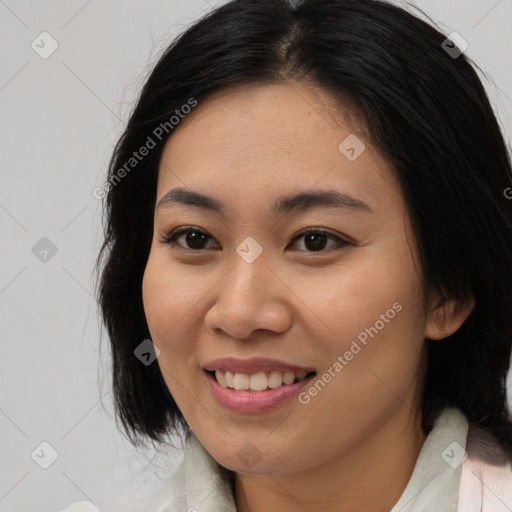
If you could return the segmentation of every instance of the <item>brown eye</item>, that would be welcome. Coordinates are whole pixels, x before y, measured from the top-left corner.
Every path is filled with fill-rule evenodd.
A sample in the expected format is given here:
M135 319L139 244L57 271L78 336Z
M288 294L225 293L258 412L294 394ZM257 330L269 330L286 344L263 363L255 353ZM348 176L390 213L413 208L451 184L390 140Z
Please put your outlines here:
M169 245L177 245L184 249L197 250L207 249L204 244L209 240L213 240L211 237L201 230L191 227L185 227L179 229L168 236L166 238L163 242ZM176 241L183 237L184 238L186 246Z
M335 245L334 249L350 245L350 243L331 233L317 228L311 229L311 228L300 233L293 239L293 243L300 238L304 238L304 245L306 248L306 252L320 252L326 250L326 246L329 241L333 241ZM334 247L330 247L326 251L332 250Z

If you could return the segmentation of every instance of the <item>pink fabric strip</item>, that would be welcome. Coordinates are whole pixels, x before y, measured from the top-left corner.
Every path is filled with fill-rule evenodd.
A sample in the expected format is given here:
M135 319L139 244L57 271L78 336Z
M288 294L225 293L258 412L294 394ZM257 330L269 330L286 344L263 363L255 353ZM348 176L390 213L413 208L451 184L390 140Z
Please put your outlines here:
M464 461L463 465L459 490L459 501L457 512L512 512L512 469L509 463L502 465L493 465L481 460L469 457Z

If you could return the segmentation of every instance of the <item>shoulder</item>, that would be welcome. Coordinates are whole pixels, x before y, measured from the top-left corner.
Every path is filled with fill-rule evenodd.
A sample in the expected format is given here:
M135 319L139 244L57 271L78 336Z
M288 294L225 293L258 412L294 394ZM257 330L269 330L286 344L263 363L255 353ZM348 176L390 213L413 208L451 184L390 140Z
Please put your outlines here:
M459 496L459 512L510 512L512 508L512 464L511 455L507 453L490 433L478 427L470 425L468 432L466 447L467 458L463 463Z
M152 501L150 508L148 512L179 512L186 510L185 482L184 475L184 464L182 461L176 470L166 481L164 485Z
M148 512L191 512L200 510L202 512L235 512L236 510L229 481L219 465L205 449L196 437L192 431L187 437L183 458L180 464L157 496Z

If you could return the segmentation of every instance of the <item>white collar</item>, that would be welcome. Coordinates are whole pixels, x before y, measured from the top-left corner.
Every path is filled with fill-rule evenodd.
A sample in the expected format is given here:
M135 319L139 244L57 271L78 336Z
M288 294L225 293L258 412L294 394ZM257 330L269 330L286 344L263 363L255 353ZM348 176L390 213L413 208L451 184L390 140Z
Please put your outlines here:
M425 441L408 484L391 512L419 512L423 511L456 512L461 471L465 453L468 425L465 415L457 408L452 407L443 410ZM191 432L187 439L183 461L158 495L150 512L182 512L186 511L215 512L237 512L230 485L224 476L219 465L209 454L201 444L195 435Z

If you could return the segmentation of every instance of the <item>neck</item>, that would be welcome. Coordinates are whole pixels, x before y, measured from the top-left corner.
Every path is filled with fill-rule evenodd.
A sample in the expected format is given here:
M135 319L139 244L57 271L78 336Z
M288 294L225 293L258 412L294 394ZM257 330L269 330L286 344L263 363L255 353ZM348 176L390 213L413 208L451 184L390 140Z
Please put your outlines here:
M412 413L406 406L400 406L384 425L358 445L347 451L337 454L320 466L309 468L299 473L283 475L253 475L237 474L235 482L235 499L238 512L263 512L271 509L283 512L295 512L299 510L321 510L325 512L371 510L375 512L389 512L400 497L409 481L425 438L421 428L421 415Z

